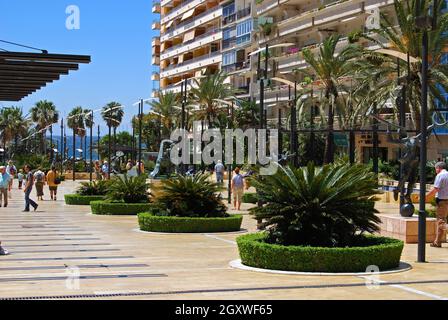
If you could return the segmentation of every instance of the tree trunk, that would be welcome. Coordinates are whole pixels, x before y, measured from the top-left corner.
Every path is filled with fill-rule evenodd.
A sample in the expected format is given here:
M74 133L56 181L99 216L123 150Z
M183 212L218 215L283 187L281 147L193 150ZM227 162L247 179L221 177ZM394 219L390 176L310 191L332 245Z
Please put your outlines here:
M328 112L328 128L325 152L325 164L333 163L334 159L334 132L333 134L334 126L334 103L335 97L333 96L331 101L330 102ZM329 99L331 94L327 93L326 94L327 99Z

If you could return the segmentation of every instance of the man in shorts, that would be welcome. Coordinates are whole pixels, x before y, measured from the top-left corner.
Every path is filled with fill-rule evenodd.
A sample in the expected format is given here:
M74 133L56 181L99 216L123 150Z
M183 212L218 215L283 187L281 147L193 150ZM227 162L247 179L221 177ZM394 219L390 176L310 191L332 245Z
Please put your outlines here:
M240 173L240 169L237 167L234 172L235 172L235 176L232 179L232 181L231 186L234 197L234 210L240 210L243 196L244 194L244 178Z
M430 246L439 248L442 247L442 238L446 229L446 225L448 213L448 171L446 170L447 166L445 162L438 162L435 166L435 170L437 174L434 184L434 188L428 193L426 197L426 201L430 201L435 194L437 206L436 210L437 220L437 233L435 241Z

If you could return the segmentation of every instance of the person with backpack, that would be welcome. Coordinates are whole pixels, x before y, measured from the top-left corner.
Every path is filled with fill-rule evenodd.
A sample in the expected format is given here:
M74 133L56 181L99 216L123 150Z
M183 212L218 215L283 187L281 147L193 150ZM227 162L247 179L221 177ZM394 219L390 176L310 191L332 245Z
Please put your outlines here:
M34 182L34 176L32 172L31 173L31 169L30 165L25 165L24 169L26 176L26 181L24 190L25 196L25 210L22 212L29 212L30 210L30 205L33 206L35 212L37 210L38 206L38 204L33 201L30 197Z
M244 178L240 173L240 168L237 167L234 171L236 175L232 178L231 187L234 197L234 210L240 210L243 197L244 193Z
M6 168L6 173L8 173L9 174L11 179L10 179L8 188L9 194L9 198L13 197L12 196L11 191L13 183L15 176L17 173L17 169L13 163L13 161L11 160L7 162L9 163L8 164Z
M52 169L47 173L46 178L50 193L51 199L52 200L57 201L57 192L58 186L61 181L56 168L54 165L50 168Z
M45 184L45 176L46 178L44 171L43 173L40 167L34 174L35 184L38 202L39 200L43 201L44 191L43 193L43 188Z

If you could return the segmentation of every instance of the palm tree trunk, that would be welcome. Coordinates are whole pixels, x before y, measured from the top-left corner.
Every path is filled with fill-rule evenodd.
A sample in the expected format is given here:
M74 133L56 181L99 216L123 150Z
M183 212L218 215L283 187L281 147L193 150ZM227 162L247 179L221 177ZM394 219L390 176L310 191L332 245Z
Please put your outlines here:
M334 98L333 96L329 106L328 113L328 129L325 152L325 164L333 163L334 159L334 132L333 134L334 126ZM325 95L329 98L330 98L329 92Z

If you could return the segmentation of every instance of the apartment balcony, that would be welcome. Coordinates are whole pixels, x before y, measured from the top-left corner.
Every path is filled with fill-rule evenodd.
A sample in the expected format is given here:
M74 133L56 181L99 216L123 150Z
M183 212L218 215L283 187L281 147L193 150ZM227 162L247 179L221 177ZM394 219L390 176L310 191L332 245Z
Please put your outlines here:
M160 81L160 76L159 72L154 71L153 73L152 71L151 80L154 81Z
M154 20L156 21L153 21L152 26L151 25L152 30L160 30L161 25L159 21L158 20Z
M202 13L187 20L182 22L176 26L172 26L168 28L166 32L161 36L161 41L166 41L171 38L178 36L183 33L209 22L222 16L222 7L218 7L214 8L210 11L208 10Z
M273 40L281 37L311 28L317 27L336 22L363 14L365 12L366 6L371 7L378 7L387 6L393 4L393 0L349 0L351 1L342 0L340 1L332 2L326 5L322 8L318 8L278 22L274 24L276 30L268 36L261 37L260 43Z
M156 56L153 56L152 59L152 65L154 65L159 66L160 64L160 57Z
M208 0L187 0L180 5L172 9L168 14L164 15L161 19L161 23L164 24L173 19L182 15L188 11L192 9L193 9L200 4L204 3Z
M238 73L239 72L245 70L250 69L250 60L246 61L244 61L236 62L236 63L224 66L222 66L222 70L227 73L230 74Z
M279 0L264 0L259 3L257 3L256 7L257 15L260 16L270 10L278 6L279 6Z
M156 56L160 58L160 46L156 46L152 47L152 56Z
M181 85L179 84L174 84L161 88L161 92L165 94L168 92L176 93L180 93L181 91Z
M160 37L153 37L152 40L152 47L159 46L160 46Z
M161 11L161 7L160 2L156 1L154 1L152 7L152 13L159 13L159 15Z
M161 56L161 59L164 60L178 55L184 53L189 52L193 50L214 42L222 40L222 31L219 29L213 29L203 34L193 38L192 40L179 44L173 47L167 48Z
M222 55L219 49L218 51L185 61L181 63L177 64L171 65L164 69L160 74L161 78L169 77L189 71L192 71L196 69L204 68L210 65L215 64L221 63L222 59Z

